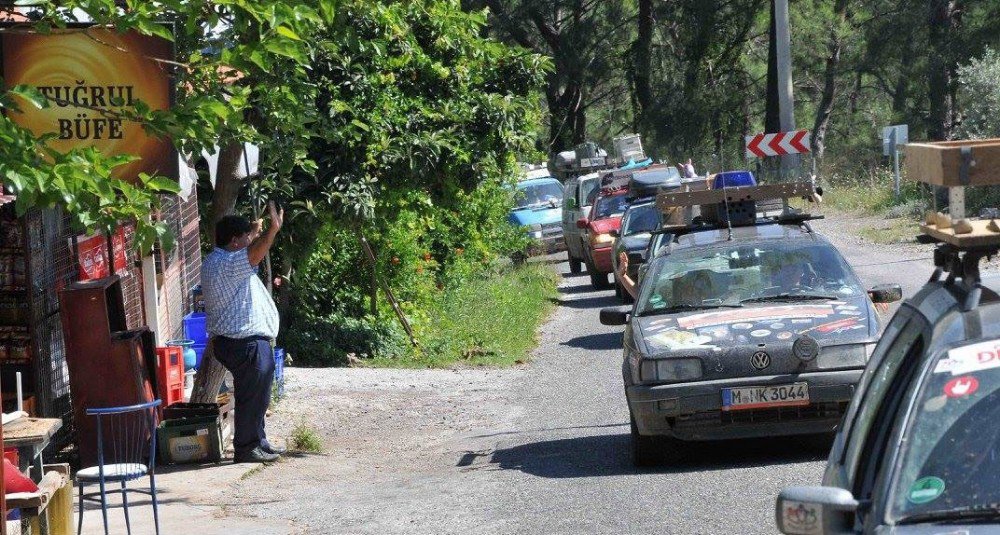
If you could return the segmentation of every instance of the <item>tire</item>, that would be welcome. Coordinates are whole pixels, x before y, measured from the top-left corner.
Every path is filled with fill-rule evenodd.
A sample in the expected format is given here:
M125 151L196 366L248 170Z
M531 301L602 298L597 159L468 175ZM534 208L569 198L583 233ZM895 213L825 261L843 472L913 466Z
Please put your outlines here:
M582 271L582 261L573 257L568 251L567 254L569 261L570 273L575 275L576 274L580 274Z
M655 437L643 436L639 434L634 416L630 416L631 454L633 465L637 467L646 467L655 465L658 459Z
M596 290L604 290L609 289L611 285L608 280L608 275L603 273L596 273L591 272L590 276L591 282L592 287Z

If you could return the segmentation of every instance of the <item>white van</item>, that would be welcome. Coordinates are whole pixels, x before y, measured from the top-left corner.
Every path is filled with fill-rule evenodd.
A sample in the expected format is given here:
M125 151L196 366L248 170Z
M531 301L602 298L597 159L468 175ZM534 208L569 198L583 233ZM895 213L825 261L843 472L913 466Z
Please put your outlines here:
M571 273L577 274L581 272L585 253L584 231L577 227L577 221L582 218L586 219L589 215L592 203L595 197L594 193L599 187L599 179L600 173L591 173L568 179L564 186L564 197L562 211L562 220L563 236L566 244Z

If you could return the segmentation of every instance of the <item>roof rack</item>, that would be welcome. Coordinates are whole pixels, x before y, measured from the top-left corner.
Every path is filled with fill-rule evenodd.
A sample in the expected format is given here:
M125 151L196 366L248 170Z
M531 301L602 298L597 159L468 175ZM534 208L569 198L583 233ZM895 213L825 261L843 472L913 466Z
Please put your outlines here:
M968 140L933 143L912 143L905 146L907 179L948 188L950 201L949 214L933 210L928 212L920 228L924 234L917 239L924 243L938 243L934 256L935 271L929 281L938 282L944 273L948 273L945 284L956 284L961 277L961 287L968 292L961 308L965 311L973 310L978 304L982 294L980 261L1000 253L1000 225L996 219L973 220L966 218L964 190L966 186L1000 185L1000 139L972 141Z
M667 211L677 207L750 201L785 200L796 198L818 198L814 185L810 182L796 182L714 189L711 186L712 177L708 177L699 183L693 183L682 185L682 191L673 190L660 192L657 196L657 203L660 210Z

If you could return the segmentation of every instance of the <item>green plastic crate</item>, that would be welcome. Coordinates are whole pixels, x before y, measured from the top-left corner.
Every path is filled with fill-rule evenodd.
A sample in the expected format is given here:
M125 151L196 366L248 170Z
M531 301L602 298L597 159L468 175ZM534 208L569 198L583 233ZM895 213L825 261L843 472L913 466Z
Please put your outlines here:
M223 453L223 445L219 417L215 416L197 417L168 420L162 421L157 431L158 451L162 463L172 464L207 462L221 462Z

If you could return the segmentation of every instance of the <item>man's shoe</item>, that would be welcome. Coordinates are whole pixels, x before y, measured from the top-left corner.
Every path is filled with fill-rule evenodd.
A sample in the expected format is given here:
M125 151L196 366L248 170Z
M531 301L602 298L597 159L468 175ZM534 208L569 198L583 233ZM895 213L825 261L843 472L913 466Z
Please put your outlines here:
M268 443L268 444L261 446L260 449L265 452L271 454L278 455L282 455L288 452L286 448L277 447L272 445Z
M279 461L279 455L266 452L260 446L246 453L240 454L236 454L234 457L234 463L264 463Z

